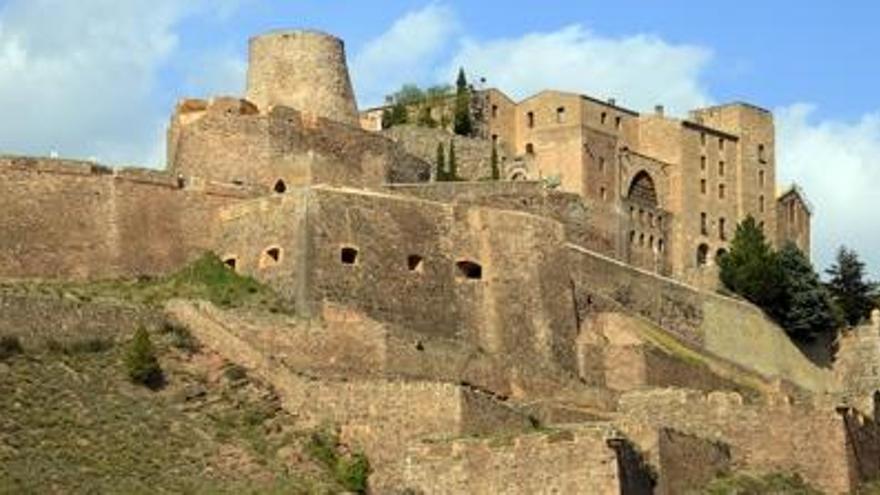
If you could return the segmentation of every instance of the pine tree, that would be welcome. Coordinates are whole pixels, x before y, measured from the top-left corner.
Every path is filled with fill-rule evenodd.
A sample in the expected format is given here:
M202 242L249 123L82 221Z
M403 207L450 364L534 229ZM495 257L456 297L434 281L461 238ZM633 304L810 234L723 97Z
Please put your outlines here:
M795 244L788 242L780 251L777 257L783 276L782 288L784 305L778 313L778 322L792 337L808 341L821 333L834 331L839 323L834 305L829 292L822 283L812 264Z
M447 175L446 168L445 151L442 141L437 146L436 170L435 181L439 182L448 180Z
M453 181L458 181L460 180L457 169L457 160L456 158L454 141L450 139L449 150L449 164L448 175L446 180Z
M499 164L499 159L497 149L494 143L492 147L491 158L491 179L495 181L500 180L501 176Z
M877 285L865 279L865 265L859 258L857 253L842 246L838 252L835 264L825 272L832 278L828 284L828 288L834 300L842 311L845 321L852 326L856 325L869 315L874 306L873 298Z
M459 72L456 84L456 96L454 114L453 130L455 134L463 136L470 136L473 132L473 124L471 119L470 108L471 92L468 86L465 74L462 67Z
M772 317L777 318L784 306L783 295L781 290L782 272L774 252L753 217L749 216L737 227L728 254L719 260L721 280L727 288L762 308Z

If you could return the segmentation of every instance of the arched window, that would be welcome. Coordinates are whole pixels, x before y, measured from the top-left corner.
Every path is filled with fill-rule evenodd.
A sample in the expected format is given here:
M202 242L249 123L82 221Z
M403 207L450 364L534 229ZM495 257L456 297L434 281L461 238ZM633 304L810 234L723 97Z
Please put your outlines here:
M728 254L727 250L723 248L719 248L721 249L718 249L715 256L716 262L716 264L724 257Z
M640 171L633 179L629 188L628 196L630 200L652 207L658 207L658 202L657 194L654 182L650 175L645 171Z
M283 180L279 179L275 184L273 188L276 193L281 194L285 193L287 189L286 184Z
M709 246L706 244L701 244L697 250L697 254L696 259L698 267L706 266L708 263Z

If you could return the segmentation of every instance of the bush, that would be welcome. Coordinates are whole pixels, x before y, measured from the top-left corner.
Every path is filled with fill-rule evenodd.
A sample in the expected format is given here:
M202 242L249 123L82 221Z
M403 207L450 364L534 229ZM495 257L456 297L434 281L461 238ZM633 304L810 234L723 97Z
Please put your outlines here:
M0 360L4 360L16 355L23 353L23 348L18 338L14 336L4 336L0 338Z
M361 493L366 493L368 486L368 478L371 471L369 461L363 453L357 452L346 455L341 455L338 437L335 433L321 432L314 432L311 436L310 441L307 445L307 451L311 457L332 472L337 482L350 492Z
M169 337L173 347L191 354L198 352L201 347L198 341L192 334L188 328L166 321L162 328L162 332Z
M164 375L158 361L154 347L150 339L149 334L144 327L140 327L136 332L134 337L130 344L125 357L125 364L128 376L132 382L144 385L152 389L159 389L164 383Z

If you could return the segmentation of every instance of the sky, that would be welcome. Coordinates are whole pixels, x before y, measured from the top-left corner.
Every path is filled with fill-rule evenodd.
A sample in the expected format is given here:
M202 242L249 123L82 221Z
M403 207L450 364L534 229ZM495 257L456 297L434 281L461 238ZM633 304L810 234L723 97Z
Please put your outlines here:
M779 185L800 184L814 207L813 256L820 270L831 263L840 244L856 249L875 278L880 278L880 231L873 215L880 195L880 101L880 64L876 63L880 31L874 28L880 13L880 3L867 1L742 1L725 4L679 0L554 1L530 2L503 1L181 0L0 0L0 153L49 155L94 159L113 165L164 166L164 133L171 110L179 98L243 93L248 37L270 29L304 27L325 30L344 39L360 108L374 105L405 82L423 85L453 82L458 67L517 98L548 88L574 91L609 99L643 112L663 103L674 116L703 105L744 100L774 111L776 120Z

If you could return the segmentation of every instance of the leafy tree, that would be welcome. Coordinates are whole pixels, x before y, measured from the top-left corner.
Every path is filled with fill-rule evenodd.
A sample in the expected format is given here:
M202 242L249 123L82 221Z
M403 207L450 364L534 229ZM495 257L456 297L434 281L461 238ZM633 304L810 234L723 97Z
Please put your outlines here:
M406 106L400 103L395 103L391 108L387 108L383 111L382 118L382 128L387 129L391 127L408 123L408 112Z
M793 337L803 340L809 340L821 333L834 331L839 323L833 301L827 289L822 283L812 264L799 248L794 243L788 242L778 253L777 260L783 275L781 288L784 303L778 312L778 322Z
M471 92L468 86L465 74L462 67L459 72L456 84L456 96L454 116L453 129L455 134L465 136L470 136L473 132L473 123L471 119L470 108Z
M125 364L129 378L132 382L141 384L153 389L160 388L164 382L164 376L158 361L156 353L147 331L144 327L139 327L133 339L130 344L125 357Z
M874 307L874 298L877 285L865 279L865 265L859 258L858 254L842 245L838 252L835 264L825 272L832 278L828 284L828 288L834 300L840 308L846 323L852 326L856 325L866 318Z
M785 305L782 287L783 274L774 252L753 217L749 216L737 227L728 254L719 260L721 282L730 290L762 308L771 316L778 319Z
M445 149L442 142L440 142L437 147L436 170L435 180L439 182L448 180L447 176L445 154Z
M446 180L452 181L456 181L460 180L457 170L457 161L455 151L454 141L450 140L449 149L449 164L448 175Z
M492 147L491 158L491 179L496 181L500 180L501 176L499 164L499 159L497 149L494 143Z

